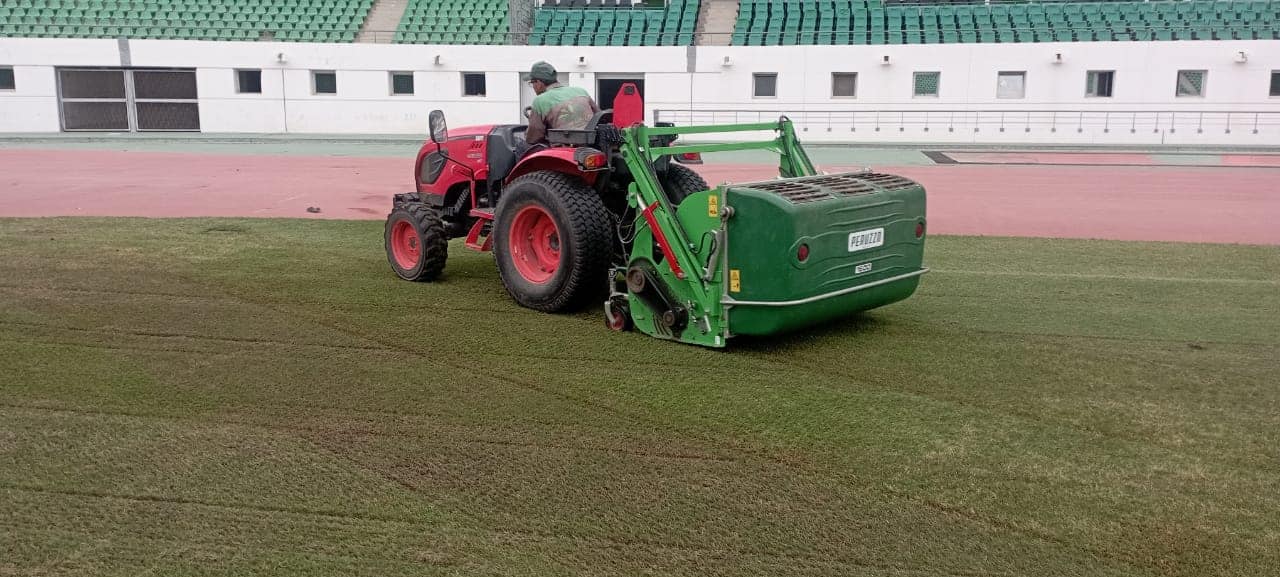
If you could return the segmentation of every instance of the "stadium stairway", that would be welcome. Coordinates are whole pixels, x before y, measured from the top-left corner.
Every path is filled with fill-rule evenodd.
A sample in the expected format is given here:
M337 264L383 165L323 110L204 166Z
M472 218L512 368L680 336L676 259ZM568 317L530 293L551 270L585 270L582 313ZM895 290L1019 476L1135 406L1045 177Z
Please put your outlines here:
M701 7L701 12L698 19L697 33L697 44L709 46L729 46L737 23L740 4L739 0L703 0Z
M356 38L356 42L377 43L391 43L408 4L408 0L375 0L374 4L359 33Z

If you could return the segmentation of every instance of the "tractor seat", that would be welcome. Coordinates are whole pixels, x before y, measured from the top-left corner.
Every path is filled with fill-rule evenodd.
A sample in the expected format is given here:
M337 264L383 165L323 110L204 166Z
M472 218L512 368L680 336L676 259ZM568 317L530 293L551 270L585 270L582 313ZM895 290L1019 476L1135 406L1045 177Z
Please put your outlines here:
M608 150L622 142L621 131L612 123L613 115L613 109L607 109L596 112L583 129L548 129L546 139L551 146L589 146L602 150Z
M490 132L490 145L498 144L500 148L505 148L513 152L516 150L517 142L524 140L527 125L498 125Z
M514 167L518 159L516 152L517 143L525 138L526 125L501 125L494 128L488 136L487 161L489 166L488 181L490 190L495 190L495 185L502 182Z
M609 123L599 123L585 129L547 129L547 142L553 146L588 146L603 150L609 150L622 143L622 134L620 129Z

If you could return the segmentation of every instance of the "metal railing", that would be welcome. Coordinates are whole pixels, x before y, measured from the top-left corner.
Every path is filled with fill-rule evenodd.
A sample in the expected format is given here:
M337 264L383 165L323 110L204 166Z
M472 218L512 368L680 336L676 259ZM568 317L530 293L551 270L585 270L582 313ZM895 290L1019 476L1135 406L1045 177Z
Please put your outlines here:
M659 109L654 112L655 122L672 122L678 125L698 125L766 122L786 115L802 131L848 132L949 133L965 132L1026 133L1156 134L1209 133L1230 134L1234 133L1280 135L1280 111L1132 110L970 110L922 109L834 110Z

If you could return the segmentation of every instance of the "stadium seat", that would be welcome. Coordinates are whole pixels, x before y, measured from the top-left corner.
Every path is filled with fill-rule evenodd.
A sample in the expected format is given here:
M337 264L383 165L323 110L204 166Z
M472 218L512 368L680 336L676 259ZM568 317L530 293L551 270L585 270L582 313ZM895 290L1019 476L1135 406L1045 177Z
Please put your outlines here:
M264 31L280 32L285 24L294 24L309 31L312 39L354 39L374 0L328 0L306 6L295 0L214 0L208 3L188 0L17 0L0 7L0 20L6 22L0 33L6 36L40 36L82 38L127 36L137 38L242 40L255 39ZM18 9L24 16L13 17Z
M612 3L607 0L587 1L561 0L555 4L544 4L534 11L534 35L530 36L529 44L603 45L622 46L693 45L700 0L671 0L664 8L650 8L625 0ZM752 42L750 28L741 20L735 28L731 42L736 45L744 45ZM505 10L506 0L494 3L495 9L501 8L501 29L506 32ZM749 1L744 1L740 14L750 14L752 5ZM800 21L797 16L794 31L798 38L800 32ZM554 31L563 30L558 43ZM554 25L562 22L564 27L558 28ZM481 4L495 0L481 0ZM410 0L424 2L429 0Z
M1280 0L1202 0L999 2L987 5L971 0L939 0L918 4L885 4L879 0L741 0L731 40L732 45L1002 42L1086 41L1109 40L1276 39L1280 34ZM374 0L0 0L0 36L91 38L125 36L142 38L254 40L269 32L282 41L353 42ZM535 8L530 44L653 45L692 45L701 0L671 0L662 8L652 8L631 0L551 0ZM393 39L398 43L502 44L507 42L509 0L409 0Z

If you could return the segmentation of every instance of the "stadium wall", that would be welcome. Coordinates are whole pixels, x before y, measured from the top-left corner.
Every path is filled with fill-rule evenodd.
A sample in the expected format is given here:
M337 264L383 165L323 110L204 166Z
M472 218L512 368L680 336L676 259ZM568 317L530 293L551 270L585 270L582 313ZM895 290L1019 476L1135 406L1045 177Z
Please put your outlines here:
M1064 118L1083 110L1138 121L1131 111L1183 112L1181 138L1228 144L1280 145L1280 99L1269 95L1270 74L1280 67L1280 41L1097 42L1078 43L745 47L534 47L44 39L0 39L0 67L13 66L16 89L0 92L0 132L58 132L60 128L56 75L57 67L194 67L198 79L201 129L211 133L341 133L360 134L425 133L429 109L444 109L451 125L519 121L523 72L538 58L553 62L575 84L594 92L597 74L643 74L650 122L656 109L677 122L727 121L753 115L737 111L786 112L796 117L809 140L1006 140L1055 142L1072 138L1169 142L1171 134L1154 120L1154 130L1094 130L1068 130ZM988 126L995 113L1013 119L1020 111L1055 112L1055 130L1023 128L1011 119L1007 131ZM1085 96L1085 78L1088 70L1115 70L1114 92L1110 99ZM1204 96L1175 97L1178 70L1207 70ZM997 73L1001 71L1026 71L1024 98L996 98ZM937 97L913 96L914 72L941 72ZM857 72L856 97L832 97L832 72ZM237 94L236 69L261 70L262 94ZM1197 113L1229 112L1227 130L1190 130ZM413 71L415 95L391 96L389 71ZM462 97L462 72L486 72L486 96ZM314 70L336 71L338 94L313 94L311 77ZM753 74L778 73L775 97L753 96ZM956 126L957 113L975 120L981 110L989 118L971 126ZM1245 128L1250 122L1262 125L1256 133Z

